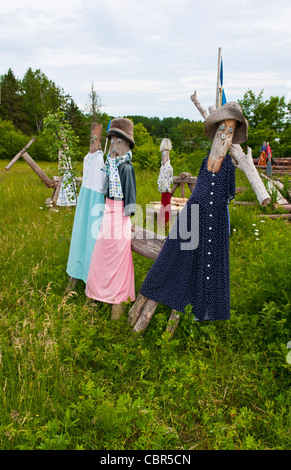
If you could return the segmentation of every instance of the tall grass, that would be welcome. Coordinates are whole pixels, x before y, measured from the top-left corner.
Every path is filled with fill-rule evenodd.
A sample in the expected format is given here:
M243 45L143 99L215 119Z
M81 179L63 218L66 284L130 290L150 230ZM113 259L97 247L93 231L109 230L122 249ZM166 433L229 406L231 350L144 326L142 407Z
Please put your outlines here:
M47 209L43 201L52 194L24 162L19 162L7 173L4 168L7 162L0 162L1 225L0 232L0 449L186 449L237 449L290 449L290 395L291 372L286 360L286 344L291 339L290 314L290 226L286 221L257 218L260 208L230 205L231 228L230 247L231 287L231 319L225 322L197 323L187 311L183 316L173 339L164 330L171 310L160 304L144 335L134 335L125 315L118 321L111 321L110 306L89 301L84 294L84 284L80 281L73 292L66 293L67 282L66 267L75 208L60 208L58 212ZM143 205L158 198L155 173L137 172L138 203ZM152 262L134 253L136 285L138 291ZM45 163L43 167L50 176L56 175L56 165Z

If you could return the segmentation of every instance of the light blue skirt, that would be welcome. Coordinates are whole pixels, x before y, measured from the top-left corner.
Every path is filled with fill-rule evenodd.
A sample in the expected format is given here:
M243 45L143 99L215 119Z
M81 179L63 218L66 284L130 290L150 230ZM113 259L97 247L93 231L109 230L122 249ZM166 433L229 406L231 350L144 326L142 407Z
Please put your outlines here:
M99 231L103 216L105 206L104 197L102 193L93 190L82 186L79 193L72 232L70 248L67 266L67 272L72 278L81 279L86 283L92 254Z

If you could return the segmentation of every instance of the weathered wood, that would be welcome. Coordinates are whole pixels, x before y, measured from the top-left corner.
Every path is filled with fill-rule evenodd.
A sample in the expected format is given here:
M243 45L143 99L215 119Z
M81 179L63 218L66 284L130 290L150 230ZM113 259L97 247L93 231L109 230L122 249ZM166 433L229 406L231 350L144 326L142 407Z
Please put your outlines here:
M240 201L233 201L231 202L237 205L241 205L248 206L257 205L257 203L256 202Z
M147 327L157 307L158 303L152 300L148 299L133 329L134 332L137 332L144 331Z
M275 203L275 205L274 203L275 208L282 208L287 211L290 212L291 212L291 204L285 204L283 205Z
M225 127L223 130L217 129L216 134L215 134L208 159L207 165L208 171L217 172L219 171L223 160L228 151L233 139L234 132L231 133L227 131L229 127L232 127L235 132L235 130L237 121L234 119L228 119L221 122ZM224 135L225 138L223 139L220 137Z
M26 151L22 156L23 158L28 164L31 168L39 177L45 184L47 188L52 188L54 185L53 181L49 178L46 174L36 163L29 155Z
M171 336L173 335L177 328L179 323L180 317L176 312L174 309L171 312L166 329L167 332L168 330L171 334Z
M33 137L23 149L17 154L5 168L7 169L5 170L9 170L16 161L25 153L30 146L35 140L35 137Z
M58 177L54 176L53 178L54 186L54 190L51 198L51 202L53 206L55 206L59 195L62 183L62 177Z
M99 150L101 150L101 141L102 129L102 125L98 123L94 122L93 121L91 128L90 147L90 153L94 153Z
M193 94L190 97L191 100L194 104L204 119L206 119L208 115L206 110L202 107L197 97L197 94L196 89Z
M246 175L254 191L259 202L262 206L266 206L271 202L271 198L268 193L264 185L256 168L253 163L252 155L252 151L250 147L247 147L247 154L245 154L239 144L232 144L230 148L230 153L234 162Z
M283 218L286 219L291 220L291 214L261 214L257 216L260 217L265 217L273 219L279 218Z
M140 293L139 293L136 299L134 304L130 310L128 315L128 319L129 323L133 326L135 325L137 321L144 306L148 299L145 297Z
M120 318L125 312L126 308L126 305L124 304L114 304L113 303L112 308L111 320L116 320Z
M279 181L271 179L271 178L266 175L262 173L261 176L269 181L273 181L272 182L276 188L278 188L281 192L284 188L284 185ZM291 196L291 190L288 190L289 195Z
M136 227L136 230L132 232L131 249L136 253L151 259L155 260L158 256L166 238L166 237L156 234L148 230Z

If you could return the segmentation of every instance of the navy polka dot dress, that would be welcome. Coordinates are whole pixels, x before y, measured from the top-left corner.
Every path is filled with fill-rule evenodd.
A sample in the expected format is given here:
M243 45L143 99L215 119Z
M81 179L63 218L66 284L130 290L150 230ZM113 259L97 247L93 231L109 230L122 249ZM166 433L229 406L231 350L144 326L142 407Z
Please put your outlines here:
M218 172L213 173L207 169L208 156L203 160L194 190L183 210L173 226L158 257L148 273L140 290L141 294L148 298L168 306L177 311L184 312L186 306L191 305L193 314L197 320L225 320L230 318L229 256L229 229L228 206L229 201L235 197L235 168L231 160L230 155L226 155ZM193 244L195 229L198 246ZM186 225L189 237L185 238L185 231ZM186 224L182 228L182 221L186 220Z

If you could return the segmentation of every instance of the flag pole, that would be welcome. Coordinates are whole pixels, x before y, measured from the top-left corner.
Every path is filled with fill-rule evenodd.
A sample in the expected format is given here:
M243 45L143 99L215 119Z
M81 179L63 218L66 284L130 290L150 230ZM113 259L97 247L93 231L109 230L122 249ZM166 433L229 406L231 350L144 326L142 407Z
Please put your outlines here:
M216 104L217 110L220 106L220 81L221 63L221 58L222 50L220 46L218 49L218 61L217 78L216 95Z

